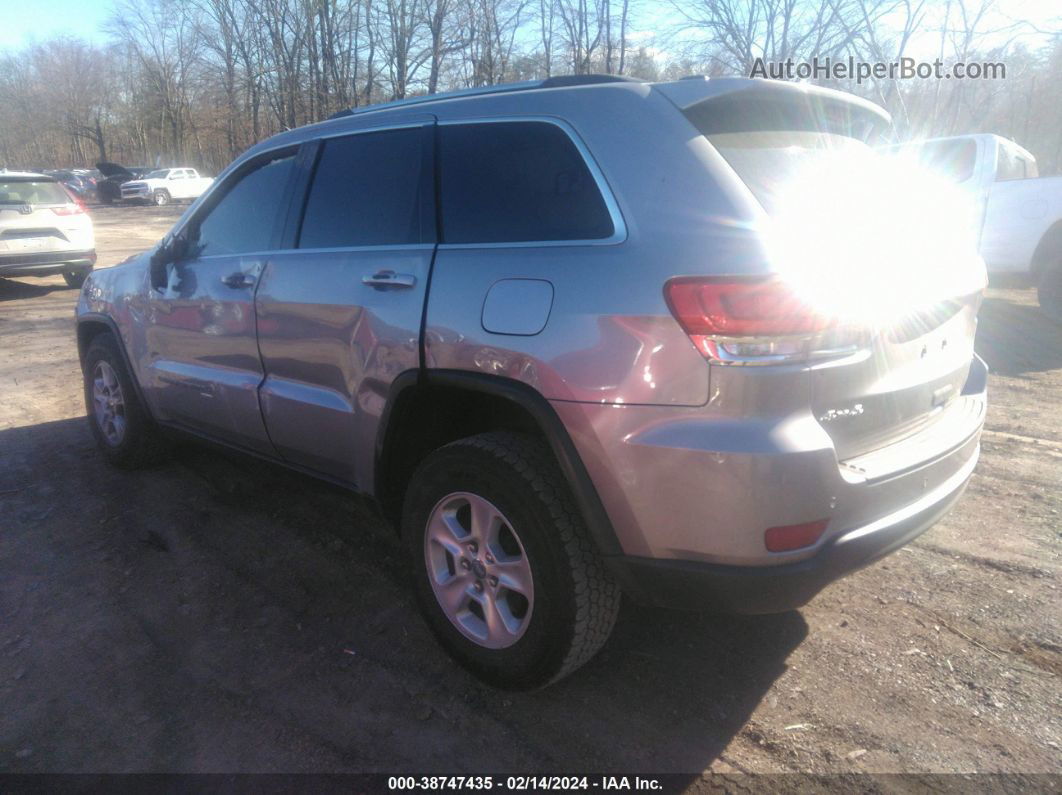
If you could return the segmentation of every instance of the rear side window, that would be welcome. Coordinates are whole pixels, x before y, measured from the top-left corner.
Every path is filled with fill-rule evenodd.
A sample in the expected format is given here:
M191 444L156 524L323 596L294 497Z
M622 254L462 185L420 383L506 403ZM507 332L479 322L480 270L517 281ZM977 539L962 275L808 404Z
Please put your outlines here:
M0 205L42 205L65 204L71 201L69 196L58 183L50 180L16 180L4 181L0 176Z
M317 163L305 210L298 244L298 248L320 248L415 244L434 241L434 220L424 212L426 186L423 160L426 135L421 127L353 135L325 140Z
M203 256L247 253L271 249L281 221L281 208L293 170L295 158L294 153L275 158L239 177L199 223L198 238L199 254Z
M438 127L442 237L444 243L505 243L604 239L614 234L614 228L607 206L584 159L570 137L556 125L544 122L494 122L448 125Z

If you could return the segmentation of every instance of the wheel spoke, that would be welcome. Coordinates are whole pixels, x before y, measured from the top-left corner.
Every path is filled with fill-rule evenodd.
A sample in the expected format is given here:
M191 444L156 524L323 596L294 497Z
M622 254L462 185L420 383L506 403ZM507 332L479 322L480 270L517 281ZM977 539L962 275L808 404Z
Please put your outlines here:
M471 536L481 544L485 543L494 536L501 522L501 518L494 506L485 500L479 499L470 500L471 516Z
M446 582L436 584L436 594L440 604L451 619L455 619L466 605L470 597L469 588L469 578L462 574L452 575Z
M454 516L443 513L438 513L433 518L428 530L428 536L429 540L454 556L455 561L461 557L462 549L459 532L462 532Z
M531 572L526 559L522 554L519 558L496 562L493 567L493 572L498 578L500 587L519 593L529 599L533 596Z
M520 622L509 615L507 610L503 612L503 607L495 597L491 596L484 600L484 609L489 639L496 645L506 646L510 644L519 628Z

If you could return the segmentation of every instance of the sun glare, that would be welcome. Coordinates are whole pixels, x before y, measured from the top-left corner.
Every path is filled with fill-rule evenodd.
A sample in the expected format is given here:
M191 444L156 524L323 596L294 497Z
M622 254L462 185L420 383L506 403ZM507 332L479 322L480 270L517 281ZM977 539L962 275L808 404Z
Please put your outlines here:
M895 323L910 313L932 311L936 304L980 291L986 283L984 264L977 251L977 213L970 197L941 176L930 172L911 157L883 155L864 146L839 148L819 157L809 159L777 188L766 236L773 266L806 302L840 322L878 327Z

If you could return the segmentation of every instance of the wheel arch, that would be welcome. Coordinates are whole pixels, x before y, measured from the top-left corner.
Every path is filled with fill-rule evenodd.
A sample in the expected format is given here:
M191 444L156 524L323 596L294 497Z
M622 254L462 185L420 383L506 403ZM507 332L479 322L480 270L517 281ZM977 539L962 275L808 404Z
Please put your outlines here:
M1034 252L1030 265L1030 271L1035 280L1039 280L1050 265L1058 263L1062 267L1062 219L1059 219L1043 234Z
M374 461L374 493L387 516L398 526L406 486L417 464L433 450L458 439L486 431L509 430L535 435L546 442L571 489L574 500L600 553L605 556L622 554L622 550L598 493L564 425L547 400L529 385L505 377L455 370L432 370L420 372L411 369L394 380L378 429Z
M76 328L79 362L83 365L86 354L93 340L100 335L106 333L111 333L116 342L127 371L137 393L138 398L145 411L151 413L129 356L122 336L114 319L106 315L98 313L86 313L78 316Z

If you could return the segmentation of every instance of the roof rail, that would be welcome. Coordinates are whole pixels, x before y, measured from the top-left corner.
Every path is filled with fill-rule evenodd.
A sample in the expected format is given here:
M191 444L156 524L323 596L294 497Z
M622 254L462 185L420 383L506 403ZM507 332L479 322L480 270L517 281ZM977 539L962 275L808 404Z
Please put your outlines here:
M419 96L338 111L328 118L329 120L351 116L380 110L464 97L498 94L537 89L556 88L619 82L645 82L634 78L618 75L598 74L557 76L538 80L533 80L470 88L447 92Z

